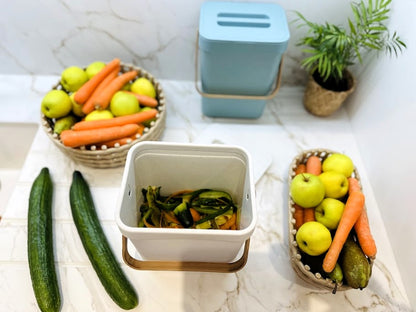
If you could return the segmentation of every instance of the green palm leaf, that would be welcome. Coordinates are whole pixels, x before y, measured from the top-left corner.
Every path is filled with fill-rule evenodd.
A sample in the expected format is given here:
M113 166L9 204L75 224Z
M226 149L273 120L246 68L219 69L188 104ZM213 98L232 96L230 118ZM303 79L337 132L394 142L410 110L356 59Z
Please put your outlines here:
M308 27L308 35L298 41L298 45L302 45L306 47L301 51L307 55L301 63L301 65L312 73L317 70L320 76L325 80L330 78L337 79L342 79L345 69L357 62L362 63L363 61L362 54L382 50L391 55L397 55L407 46L395 32L390 36L387 26L383 23L389 18L391 0L361 0L357 3L351 3L352 17L347 19L349 30L348 32L340 26L328 23L320 24L309 21L305 16L298 12L297 14L301 23L299 27L303 26Z

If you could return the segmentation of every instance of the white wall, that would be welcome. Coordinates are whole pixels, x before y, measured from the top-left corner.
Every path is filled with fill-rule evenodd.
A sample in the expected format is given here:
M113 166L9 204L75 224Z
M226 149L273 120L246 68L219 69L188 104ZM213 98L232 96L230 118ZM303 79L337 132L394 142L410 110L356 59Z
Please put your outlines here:
M134 64L148 70L156 77L160 79L193 80L195 66L194 61L196 37L199 20L199 10L204 0L140 0L136 1L126 0L87 0L56 1L50 0L33 1L27 0L15 0L7 3L0 12L0 74L59 74L65 67L73 65L85 65L95 60L107 61L117 56L124 62ZM329 16L329 20L335 22L342 18L349 5L349 0L323 0L315 1L313 6L306 0L291 1L251 0L255 2L271 2L278 3L286 10L289 22L295 18L294 10L298 10L313 20L322 21L325 16ZM285 83L298 84L304 82L305 76L303 71L299 69L300 51L296 44L299 31L294 24L290 24L292 36L284 62L283 77Z
M346 105L350 115L352 126L365 166L371 184L391 242L407 293L413 307L416 307L416 287L414 282L416 278L416 272L414 264L416 257L416 229L415 225L416 211L415 201L416 153L416 99L415 80L416 58L416 43L414 39L416 2L409 0L405 1L394 1L390 29L397 30L409 47L397 59L384 56L374 60L359 76L359 85L356 92Z

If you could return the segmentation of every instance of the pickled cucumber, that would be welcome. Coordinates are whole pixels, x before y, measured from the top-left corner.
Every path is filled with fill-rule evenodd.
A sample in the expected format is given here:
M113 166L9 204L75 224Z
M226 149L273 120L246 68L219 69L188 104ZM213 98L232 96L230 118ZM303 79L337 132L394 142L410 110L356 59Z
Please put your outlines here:
M340 263L346 283L352 288L357 289L361 289L367 287L371 274L371 266L368 259L363 252L361 248L352 238L348 238L344 245L341 255L341 259Z

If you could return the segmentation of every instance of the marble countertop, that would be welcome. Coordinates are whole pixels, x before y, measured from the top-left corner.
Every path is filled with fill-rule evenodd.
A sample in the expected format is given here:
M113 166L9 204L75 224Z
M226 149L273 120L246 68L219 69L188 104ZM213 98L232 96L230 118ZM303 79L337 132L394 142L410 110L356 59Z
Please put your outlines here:
M61 311L122 311L108 296L99 281L84 251L72 219L68 195L73 170L80 170L90 185L97 211L107 237L125 272L139 294L140 304L134 311L346 311L358 310L379 311L411 311L394 256L345 111L341 110L329 118L318 118L307 113L302 106L303 87L282 87L277 96L268 103L261 118L254 120L209 118L201 114L201 99L192 82L161 80L167 99L167 113L166 128L160 141L173 142L218 142L240 145L246 148L254 159L255 185L258 221L255 231L251 238L249 255L246 267L235 273L221 273L142 271L132 269L123 263L121 252L121 234L114 221L114 214L123 168L107 169L94 169L75 163L54 146L42 129L38 130L0 225L0 311L38 311L31 284L27 259L27 209L30 186L42 167L48 166L55 186L53 205L55 256L63 305ZM368 213L374 236L378 245L378 255L373 268L373 275L367 288L363 290L351 290L335 293L313 287L299 279L290 264L287 233L288 169L291 161L300 151L312 148L325 148L346 153L351 156L359 171L366 196ZM0 76L1 110L0 122L39 122L39 104L43 95L59 78L48 76ZM13 112L4 112L4 102L16 106Z

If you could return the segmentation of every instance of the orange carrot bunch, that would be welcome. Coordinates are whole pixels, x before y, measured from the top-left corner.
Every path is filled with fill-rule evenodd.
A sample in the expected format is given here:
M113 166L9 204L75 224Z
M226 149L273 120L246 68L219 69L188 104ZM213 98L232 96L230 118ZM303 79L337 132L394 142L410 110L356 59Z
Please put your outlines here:
M344 211L334 236L332 243L327 252L324 259L323 263L323 267L324 271L328 273L332 271L335 267L337 261L341 252L343 246L356 222L364 209L365 198L362 192L356 191L350 194L345 205Z
M111 147L124 145L129 143L136 139L138 135L142 135L144 130L142 122L156 117L158 112L155 108L150 110L139 112L134 114L116 117L109 119L105 119L89 121L80 121L74 124L71 130L66 130L61 133L60 137L63 144L70 147L78 147L88 145L97 144L101 146Z
M102 128L83 130L66 130L62 131L60 136L62 142L65 146L72 147L77 147L94 144L111 140L119 139L125 137L129 137L136 133L139 129L139 125L135 124L128 124L121 126L117 126Z
M157 107L158 103L157 99L153 98L149 96L136 93L129 91L123 91L123 92L131 94L135 96L138 100L141 105L154 108Z
M296 204L294 204L294 211L293 216L295 220L295 228L297 231L304 222L304 208Z
M120 64L120 61L117 57L110 62L100 71L89 80L83 85L81 87L76 93L74 97L75 101L80 104L84 104L92 94L97 87L104 81L107 76L117 68L119 68Z
M158 100L142 95L134 94L141 104L145 106L151 107L151 109L133 114L106 119L93 120L89 121L83 120L74 124L70 130L63 131L60 136L61 141L65 146L72 147L78 147L88 145L96 145L97 147L106 148L119 146L130 143L143 133L144 129L143 123L157 117L158 111L156 108L158 104ZM133 70L120 74L120 60L115 58L104 66L101 70L83 85L74 95L74 100L78 103L82 105L82 112L87 115L96 109L102 110L107 108L114 94L122 89L124 85L133 80L137 77L138 72Z
M297 165L295 169L295 175L303 173L310 173L315 175L319 175L322 170L322 166L320 158L316 156L311 156L307 159L306 164L302 163ZM297 229L304 223L311 221L315 221L315 208L304 208L296 204L295 205L295 210L294 214L295 224L295 228Z
M321 159L317 156L312 155L307 159L306 166L306 172L309 173L319 176L322 172L322 164Z
M305 169L307 173L313 174L318 176L322 171L322 164L321 159L317 156L312 155L308 158L306 162ZM315 208L306 208L308 209L304 209L304 216L303 223L309 222L312 221L316 221L315 214Z
M138 128L137 132L130 136L125 137L117 139L101 142L97 145L102 149L114 147L119 147L123 145L128 144L132 142L136 139L140 137L143 133L145 127L141 124L138 124L139 128Z
M72 129L78 131L83 130L87 130L104 128L116 126L120 126L128 124L138 124L156 117L158 111L155 109L150 109L148 110L139 112L134 114L121 116L108 119L103 119L87 121L79 121L73 125Z
M359 217L354 225L354 229L356 233L358 241L364 253L370 258L375 258L377 252L377 248L373 237L371 233L366 209L363 209ZM348 178L349 184L349 194L357 191L361 193L361 188L359 183L356 178L352 177Z
M348 198L340 222L338 226L332 243L323 261L323 268L325 272L331 272L334 268L345 242L347 239L352 229L354 228L360 246L365 255L371 258L375 258L377 251L375 241L371 233L366 210L364 206L365 204L365 197L361 190L360 184L356 178L351 177L348 178L349 186Z
M117 66L114 70L109 73L95 89L91 94L82 107L83 114L87 114L91 112L95 109L95 101L97 97L108 85L111 81L117 77L119 72L120 66ZM76 97L77 93L75 93L74 99L76 99Z

